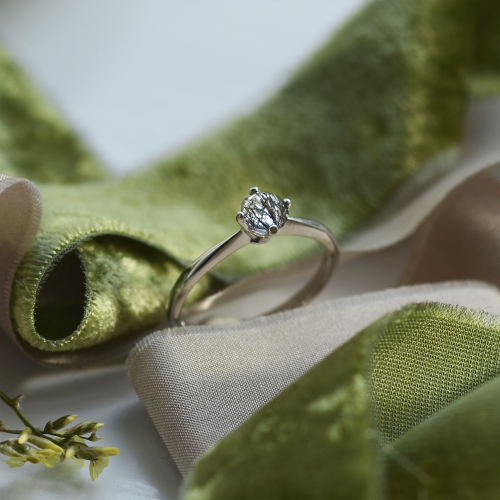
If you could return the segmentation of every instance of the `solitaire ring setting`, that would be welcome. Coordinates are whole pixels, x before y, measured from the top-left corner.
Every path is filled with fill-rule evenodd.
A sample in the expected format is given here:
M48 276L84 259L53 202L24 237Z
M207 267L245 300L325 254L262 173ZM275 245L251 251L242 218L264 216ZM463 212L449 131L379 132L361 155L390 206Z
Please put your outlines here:
M334 271L339 259L339 250L335 238L326 226L314 221L289 216L291 202L288 198L282 199L272 193L259 191L258 187L253 187L242 203L241 209L235 218L242 229L206 252L181 273L172 290L168 313L170 326L183 326L182 311L184 303L189 293L202 277L220 262L233 253L249 244L263 244L269 241L273 236L297 236L310 238L322 244L325 248L320 266L314 275L302 288L283 304L265 314L272 313L306 305L326 286Z

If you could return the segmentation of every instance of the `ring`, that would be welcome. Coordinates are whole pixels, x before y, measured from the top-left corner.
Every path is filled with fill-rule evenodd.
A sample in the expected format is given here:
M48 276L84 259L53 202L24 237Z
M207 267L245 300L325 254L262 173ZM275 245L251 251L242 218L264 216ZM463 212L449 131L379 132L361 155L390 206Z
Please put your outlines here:
M171 326L184 326L186 322L182 321L182 311L183 305L189 293L202 277L221 261L238 250L249 244L262 244L268 242L273 236L297 236L310 238L322 244L326 250L319 268L308 283L293 296L280 306L266 313L269 314L308 304L327 284L338 262L339 256L339 251L337 243L332 233L323 225L317 222L288 216L291 202L288 198L282 199L274 194L260 191L257 187L253 187L242 203L241 210L235 218L242 229L212 248L202 255L181 273L172 290L168 315Z

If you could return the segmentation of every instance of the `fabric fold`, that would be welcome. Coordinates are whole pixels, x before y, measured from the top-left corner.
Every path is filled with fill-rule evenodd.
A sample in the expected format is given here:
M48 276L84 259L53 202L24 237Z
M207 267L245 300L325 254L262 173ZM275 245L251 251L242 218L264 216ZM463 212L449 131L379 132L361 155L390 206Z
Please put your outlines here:
M487 281L500 287L500 265L497 257L500 252L500 184L490 175L484 174L476 176L454 191L433 213L416 234L408 265L401 279L401 284L409 284L445 281L451 279L474 279Z
M32 349L48 353L46 359L53 359L53 353L90 349L114 340L116 335L139 338L147 329L162 324L168 293L180 268L235 231L233 217L247 188L255 185L293 199L295 215L323 222L343 241L360 234L410 179L425 185L457 165L468 98L496 94L500 77L497 63L499 50L491 40L495 38L496 2L413 0L403 3L393 0L377 0L367 5L321 49L309 59L277 94L250 114L147 169L122 179L107 179L101 168L56 115L39 99L4 53L1 60L5 83L0 89L5 124L13 130L1 151L7 150L5 172L32 172L42 147L44 160L57 162L57 169L40 168L34 175L44 199L44 216L39 234L18 270L12 293L12 320L17 335ZM316 251L305 243L281 239L252 257L239 253L225 263L198 294L205 295L245 276L289 263ZM79 289L85 291L70 304L60 304L42 285L54 280L60 263L72 263ZM147 282L153 297L145 307L138 307L128 298ZM52 321L44 330L36 327L50 309ZM39 130L44 142L28 140L30 130ZM351 250L367 249L366 245L350 245ZM482 28L486 18L488 33Z
M450 283L397 288L345 298L235 324L211 326L192 326L156 332L138 343L130 355L127 364L130 379L182 474L186 475L200 456L219 440L239 426L293 382L358 332L380 317L410 302L433 301L500 313L500 295L494 287L483 283L465 282Z
M0 173L0 263L0 329L8 334L11 338L15 339L14 331L12 326L10 314L11 289L15 273L25 253L31 244L39 227L42 211L42 204L39 191L35 185L26 179L15 178Z
M383 317L359 333L323 360L201 457L187 483L183 498L202 500L226 498L383 499L440 498L444 499L489 498L490 492L498 492L500 485L494 463L498 454L498 398L493 395L498 388L500 357L500 324L498 317L444 304L424 303L408 305ZM480 461L471 463L466 460L480 455Z

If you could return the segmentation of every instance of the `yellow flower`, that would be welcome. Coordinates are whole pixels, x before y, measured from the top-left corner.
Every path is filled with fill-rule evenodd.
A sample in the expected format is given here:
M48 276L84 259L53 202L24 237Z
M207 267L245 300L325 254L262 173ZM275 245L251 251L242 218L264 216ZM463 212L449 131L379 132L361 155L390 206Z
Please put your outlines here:
M105 457L101 458L98 458L100 459L90 461L89 467L90 475L93 481L98 477L103 470L108 464L109 462L109 457Z
M54 450L50 449L38 449L31 447L28 448L29 455L26 460L34 464L39 463L48 468L53 468L58 461L60 457L60 453Z
M61 453L51 449L39 449L30 445L18 443L16 439L0 444L0 452L10 457L12 457L5 461L9 467L19 467L28 462L36 464L40 463L48 468L53 468L55 464L59 459Z

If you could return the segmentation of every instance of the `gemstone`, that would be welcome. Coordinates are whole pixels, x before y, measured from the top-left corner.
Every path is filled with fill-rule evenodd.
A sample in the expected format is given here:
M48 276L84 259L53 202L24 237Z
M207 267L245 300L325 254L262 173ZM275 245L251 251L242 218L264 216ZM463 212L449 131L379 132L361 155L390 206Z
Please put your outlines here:
M271 193L258 191L244 198L241 207L241 212L243 215L243 219L248 229L253 235L261 237L276 233L278 231L272 226L276 226L278 230L284 225L287 220L288 214L288 207L279 197Z

